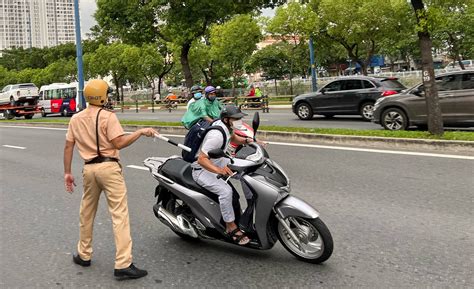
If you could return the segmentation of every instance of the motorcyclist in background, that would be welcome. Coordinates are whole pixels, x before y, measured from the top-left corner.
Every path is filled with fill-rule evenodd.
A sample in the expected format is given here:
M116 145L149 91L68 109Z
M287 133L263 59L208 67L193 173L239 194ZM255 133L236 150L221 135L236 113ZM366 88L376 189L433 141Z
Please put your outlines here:
M192 96L190 100L188 101L186 109L189 110L189 107L195 102L202 98L203 87L202 89L202 87L198 85L194 85L193 87L192 85L190 92Z
M195 124L201 121L213 122L215 119L219 118L222 107L222 104L217 100L215 87L211 86L207 86L205 89L205 97L197 101L190 105L188 110L183 117L182 120L183 125L188 129L189 129Z

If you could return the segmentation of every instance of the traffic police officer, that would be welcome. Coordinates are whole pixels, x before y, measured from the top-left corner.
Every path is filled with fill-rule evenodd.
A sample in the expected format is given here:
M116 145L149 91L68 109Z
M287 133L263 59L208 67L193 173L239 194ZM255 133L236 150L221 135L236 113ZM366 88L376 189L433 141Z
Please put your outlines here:
M132 264L132 247L127 200L127 191L122 172L122 168L119 162L119 150L132 144L141 136L153 137L157 132L151 128L140 129L131 134L126 135L115 114L103 108L107 103L109 88L105 81L96 79L89 82L84 89L84 96L89 105L86 109L76 114L71 118L66 136L66 140L64 152L64 176L66 191L73 193L74 178L71 172L71 165L74 146L77 145L79 153L85 162L83 169L83 186L84 190L80 208L80 235L76 253L73 257L74 263L83 266L91 266L93 224L101 191L105 192L110 214L112 218L116 249L116 254L114 275L119 279L134 279L143 277L147 275L147 271L139 269Z

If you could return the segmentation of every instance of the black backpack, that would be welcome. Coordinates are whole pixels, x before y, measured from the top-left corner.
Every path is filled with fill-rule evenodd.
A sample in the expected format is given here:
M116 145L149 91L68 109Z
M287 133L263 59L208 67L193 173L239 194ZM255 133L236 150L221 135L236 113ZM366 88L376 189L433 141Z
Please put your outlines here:
M215 125L217 126L211 125L214 124L203 120L193 125L185 136L184 145L191 148L191 153L184 150L182 152L182 156L183 160L191 163L197 160L196 155L206 135L209 131L214 129L218 130L223 134L224 140L223 144L221 148L223 150L227 149L225 147L227 142L227 138L224 130L221 126Z

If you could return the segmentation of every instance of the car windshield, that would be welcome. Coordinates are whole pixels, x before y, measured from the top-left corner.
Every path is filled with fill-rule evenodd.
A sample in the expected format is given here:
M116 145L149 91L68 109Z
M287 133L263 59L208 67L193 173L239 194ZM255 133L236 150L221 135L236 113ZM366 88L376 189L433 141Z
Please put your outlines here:
M395 79L385 79L381 81L382 86L387 89L393 89L402 90L407 88L397 80Z

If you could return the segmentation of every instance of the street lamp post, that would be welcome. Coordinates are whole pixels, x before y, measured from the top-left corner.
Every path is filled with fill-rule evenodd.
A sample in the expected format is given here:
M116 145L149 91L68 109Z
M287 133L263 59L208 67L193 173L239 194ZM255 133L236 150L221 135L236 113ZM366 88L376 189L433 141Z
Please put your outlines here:
M74 0L75 20L76 45L76 58L77 62L78 82L79 107L81 111L82 109L86 108L85 101L83 94L84 85L83 68L82 54L81 33L80 25L79 4L79 0Z

